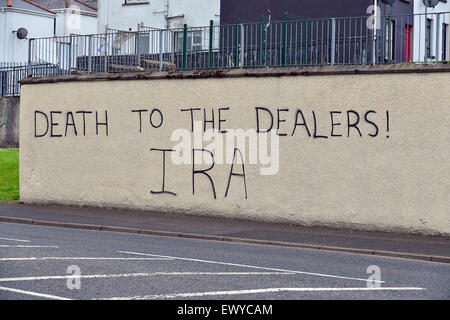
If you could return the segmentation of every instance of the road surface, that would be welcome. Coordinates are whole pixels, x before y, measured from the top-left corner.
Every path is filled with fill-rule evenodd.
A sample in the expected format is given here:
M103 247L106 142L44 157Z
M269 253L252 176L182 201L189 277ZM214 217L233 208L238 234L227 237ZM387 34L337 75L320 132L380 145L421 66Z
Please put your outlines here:
M317 250L187 239L27 225L22 224L0 223L0 299L201 299L260 299L264 300L279 299L450 299L450 264Z

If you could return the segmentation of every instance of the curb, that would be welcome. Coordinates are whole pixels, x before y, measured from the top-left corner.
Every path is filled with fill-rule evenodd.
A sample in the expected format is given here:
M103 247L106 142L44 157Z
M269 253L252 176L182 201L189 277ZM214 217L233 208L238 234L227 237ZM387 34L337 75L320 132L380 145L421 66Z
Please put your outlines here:
M322 246L310 244L274 241L252 239L220 236L162 231L138 229L124 227L104 226L85 224L69 223L40 220L34 220L30 219L0 216L0 222L24 224L43 226L59 227L75 229L103 231L125 233L170 237L190 239L206 240L236 243L262 245L278 246L283 247L309 249L348 253L370 255L385 257L401 258L405 259L445 263L450 264L450 257L442 256L433 256L410 253L397 252L377 250L351 248L327 246Z

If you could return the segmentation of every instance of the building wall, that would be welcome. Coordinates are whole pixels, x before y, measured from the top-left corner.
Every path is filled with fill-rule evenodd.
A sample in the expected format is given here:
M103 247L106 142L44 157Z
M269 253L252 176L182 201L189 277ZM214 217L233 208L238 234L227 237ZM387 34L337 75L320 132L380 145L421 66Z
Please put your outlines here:
M251 22L258 22L263 15L269 35L281 33L282 25L279 21L283 20L285 12L291 22L288 26L288 41L292 36L298 34L301 42L308 38L310 43L324 43L322 39L332 39L332 18L339 18L333 20L335 24L335 36L337 40L336 44L339 57L351 56L346 63L352 63L354 56L359 55L361 47L369 50L360 55L364 56L362 63L372 63L409 62L412 58L412 50L409 45L405 43L405 25L413 25L413 1L397 1L392 5L386 5L380 0L378 2L379 27L377 33L378 42L376 46L379 53L375 59L365 57L372 56L373 28L368 27L370 21L369 17L373 17L373 0L348 0L336 1L332 0L270 1L259 1L253 0L242 2L231 0L223 0L221 6L221 24L235 24L238 17L242 23ZM273 36L271 41L276 45L282 38ZM392 37L385 35L392 29ZM247 30L252 30L250 24ZM269 19L273 22L269 25ZM404 51L408 49L408 55Z
M450 2L445 3L441 2L435 7L425 9L425 6L422 0L416 0L414 3L414 13L416 14L414 24L414 40L416 45L414 47L414 60L419 61L435 61L450 60L449 46L450 40ZM428 57L426 53L425 41L426 37L426 18L431 19L431 57ZM443 24L446 23L447 37L446 41L443 40ZM445 50L446 52L445 57L442 56L443 46L445 46ZM425 12L427 12L427 16L425 18ZM420 42L421 46L418 45Z
M13 32L22 27L28 29L28 34L27 38L42 37L49 37L53 36L54 30L54 15L50 14L44 14L21 10L6 9L4 13L0 15L2 28L0 32L2 35L2 45L0 49L0 61L5 62L19 62L23 63L28 61L28 40L24 39L20 40Z
M20 166L20 183L21 201L28 203L53 203L179 212L196 215L220 216L276 222L427 234L450 234L450 205L448 195L450 184L449 140L450 104L450 67L438 66L417 66L343 67L324 67L305 69L270 69L241 71L139 75L120 75L109 81L99 75L72 77L72 82L44 83L42 79L23 86L21 99ZM227 145L225 139L232 129L242 129L249 137L244 143ZM206 135L200 143L191 141L191 136L201 137L204 124L208 130L213 125L210 121L213 117L217 141ZM161 152L155 149L176 150L166 154L165 166ZM199 109L191 114L196 123L193 134L190 108ZM224 148L230 158L226 161L219 155ZM244 167L235 148L244 154ZM190 161L192 152L196 154L195 165Z
M274 20L282 20L285 11L291 16L296 16L300 18L317 18L340 17L358 17L367 15L367 8L373 4L374 0L300 0L296 1L286 0L269 1L253 0L248 0L244 1L238 0L221 0L221 24L235 24L238 17L245 22L256 22L260 21L260 17L263 15L267 18L270 14ZM377 2L381 10L381 14L412 14L413 10L412 2L397 0L392 6L383 4L381 0Z
M0 27L1 25L0 34L0 61L4 61L1 59L4 59L5 55L6 41L5 34L6 36L6 22L7 24L6 17L6 12L1 10L0 11Z
M149 1L144 4L128 5L124 5L125 0L100 0L98 3L98 32L104 32L106 27L113 29L128 30L137 30L137 25L141 23L149 27L162 28L172 27L170 28L182 27L185 22L190 26L208 26L210 20L219 21L220 9L220 0L161 0ZM167 3L169 7L168 16L175 17L184 14L184 17L172 18L167 21L165 17L166 13Z
M61 36L67 36L71 34L78 34L82 35L89 34L96 34L98 25L97 18L96 14L85 12L76 11L65 9L57 10L56 21L56 35Z

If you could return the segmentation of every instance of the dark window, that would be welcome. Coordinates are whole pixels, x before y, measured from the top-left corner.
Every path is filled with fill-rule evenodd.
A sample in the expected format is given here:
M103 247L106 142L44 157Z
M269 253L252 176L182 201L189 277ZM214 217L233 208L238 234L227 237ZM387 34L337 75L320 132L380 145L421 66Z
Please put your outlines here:
M147 0L124 0L124 5L130 5L145 4L149 4L149 1Z
M186 50L189 51L198 51L202 50L202 32L201 30L198 30L194 31L189 31L187 34L187 46ZM180 52L183 50L183 38L184 34L183 31L179 31L181 32L176 32L174 33L175 41L175 51Z

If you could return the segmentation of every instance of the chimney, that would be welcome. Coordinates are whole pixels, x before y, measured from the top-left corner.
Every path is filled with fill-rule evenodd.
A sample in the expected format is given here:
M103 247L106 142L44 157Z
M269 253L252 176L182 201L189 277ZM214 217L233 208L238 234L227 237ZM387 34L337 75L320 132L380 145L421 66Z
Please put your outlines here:
M13 5L12 0L7 0L6 3L7 3L7 7L13 7Z
M66 8L69 8L71 5L71 0L65 0L66 6Z

